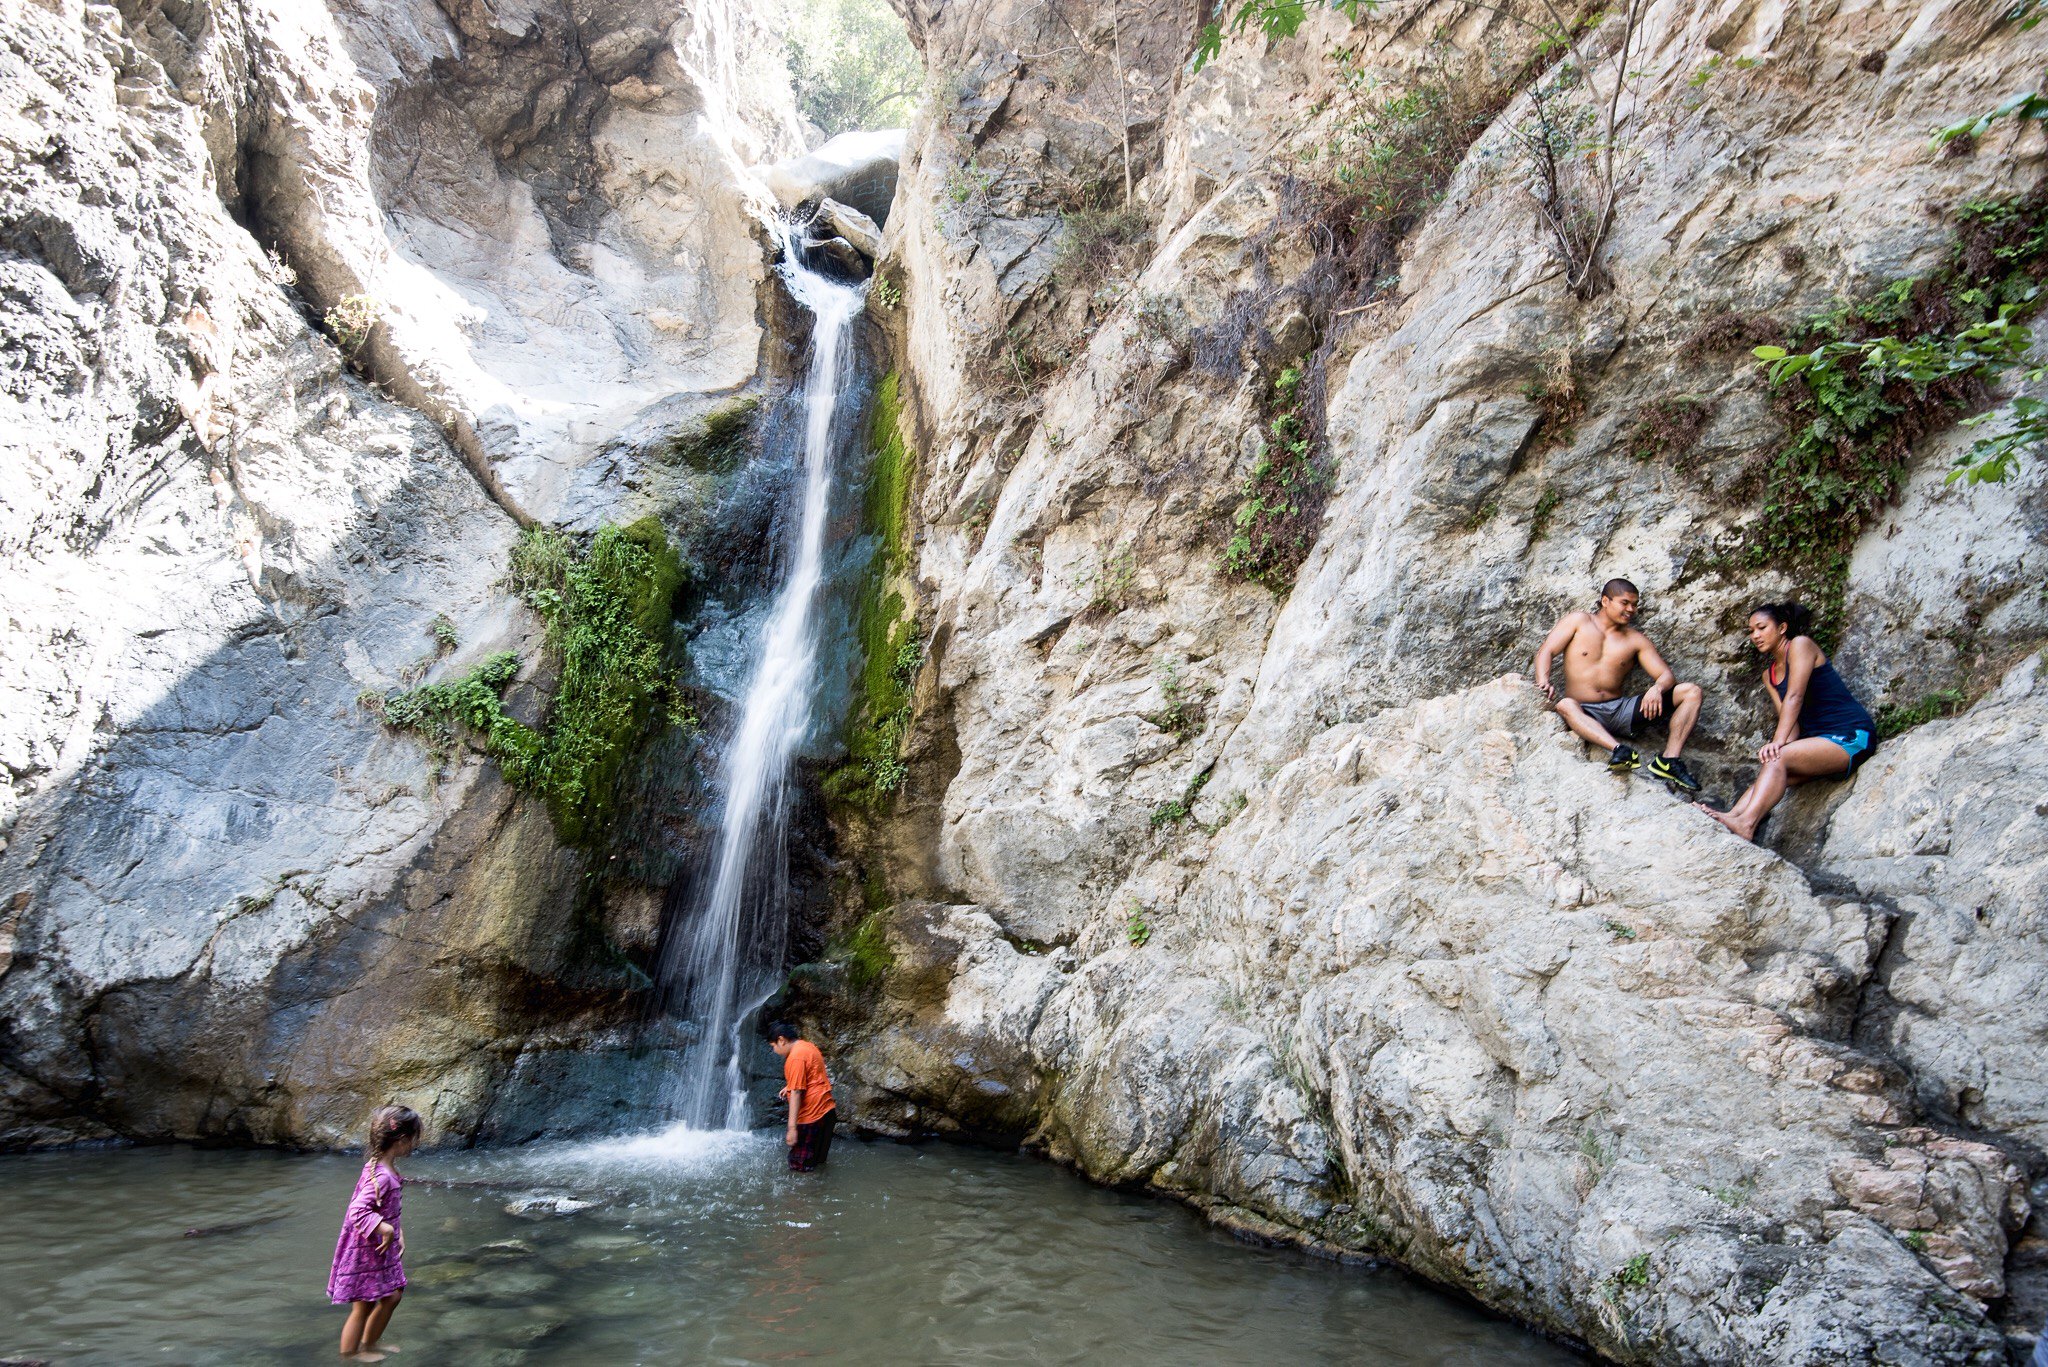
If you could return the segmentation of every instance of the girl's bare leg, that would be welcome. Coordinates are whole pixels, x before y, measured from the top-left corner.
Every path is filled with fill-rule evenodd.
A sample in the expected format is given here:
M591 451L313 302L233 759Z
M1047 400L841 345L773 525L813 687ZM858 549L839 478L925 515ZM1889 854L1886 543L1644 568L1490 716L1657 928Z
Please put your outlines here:
M352 1301L350 1305L350 1311L342 1329L339 1344L339 1355L346 1360L359 1360L364 1346L365 1331L371 1317L374 1303L365 1301Z
M375 1302L370 1311L361 1346L366 1350L382 1352L397 1351L382 1347L380 1340L403 1293L399 1290Z
M1850 768L1849 756L1838 744L1817 738L1807 738L1789 743L1773 761L1764 765L1756 780L1735 807L1726 813L1716 812L1702 804L1702 809L1730 830L1746 839L1753 840L1758 825L1783 796L1787 788L1815 778L1837 775Z

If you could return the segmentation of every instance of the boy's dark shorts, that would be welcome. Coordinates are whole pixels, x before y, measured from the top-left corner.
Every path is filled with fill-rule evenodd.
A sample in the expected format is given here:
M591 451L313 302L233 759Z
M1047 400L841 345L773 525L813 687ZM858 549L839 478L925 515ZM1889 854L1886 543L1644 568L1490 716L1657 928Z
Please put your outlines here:
M788 1149L788 1167L794 1171L809 1171L826 1163L836 1122L836 1109L828 1111L815 1122L797 1126L797 1142Z
M1669 706L1656 718L1652 719L1641 716L1641 695L1625 695L1605 702L1578 702L1580 709L1619 740L1632 739L1645 730L1668 730Z

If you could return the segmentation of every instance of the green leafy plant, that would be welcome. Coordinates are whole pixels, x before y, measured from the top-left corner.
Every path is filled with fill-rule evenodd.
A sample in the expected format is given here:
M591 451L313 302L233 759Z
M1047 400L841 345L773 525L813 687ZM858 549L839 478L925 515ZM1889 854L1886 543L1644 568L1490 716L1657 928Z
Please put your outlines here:
M330 333L344 355L352 358L368 341L384 314L384 306L378 299L366 294L351 294L341 298L326 311L325 322Z
M1974 140L1983 136L1995 122L2004 118L2048 124L2048 98L2037 91L2021 91L2008 96L1990 110L1942 128L1935 134L1934 143L1939 147L1961 140Z
M1571 12L1550 0L1540 0L1532 14L1488 5L1497 16L1534 31L1542 60L1568 53L1561 70L1534 91L1534 118L1517 133L1532 173L1534 205L1565 271L1567 287L1582 297L1591 297L1606 285L1597 259L1613 222L1618 191L1615 159L1622 94L1637 75L1633 62L1649 0L1622 0L1616 11ZM1243 0L1199 30L1191 67L1198 72L1219 53L1226 34L1256 28L1271 43L1297 33L1319 0ZM1610 20L1619 26L1619 40L1599 62L1592 60L1580 43L1587 34ZM1328 5L1353 21L1378 9L1377 0L1327 0Z
M901 288L887 277L875 276L869 292L869 300L882 310L893 311L901 304L903 297Z
M2048 266L2048 197L2038 194L1967 202L1956 210L1957 231L1946 266L1928 276L1898 280L1860 304L1845 304L1808 321L1789 342L1753 348L1769 378L1792 436L1766 468L1763 515L1750 528L1746 559L1751 565L1778 564L1800 576L1826 633L1838 622L1850 548L1865 527L1896 495L1917 440L1962 418L2002 377L2035 371L2025 361L2033 340L2026 321L2039 307ZM1950 479L2000 480L2032 439L2025 424L2039 412L2017 410L2009 432L1981 440Z
M1207 22L1199 31L1191 69L1197 73L1219 54L1226 32L1239 33L1255 26L1270 43L1293 37L1305 21L1310 10L1327 5L1355 22L1360 15L1377 10L1378 0L1242 0L1228 18Z
M1357 51L1342 47L1333 53L1344 95L1343 113L1320 146L1303 151L1319 178L1353 199L1350 209L1362 222L1390 224L1412 219L1436 203L1469 146L1494 113L1494 101L1481 97L1445 67L1437 49L1415 84L1399 92L1382 92Z
M1697 90L1703 88L1722 70L1724 64L1737 70L1749 70L1759 65L1758 59L1740 56L1729 59L1717 53L1693 73L1688 79L1688 87Z
M1617 942L1629 942L1637 939L1637 932L1626 924L1612 920L1603 921L1603 926Z
M512 651L493 654L455 680L382 695L367 707L388 727L416 735L426 747L437 774L445 770L465 734L478 735L483 751L497 760L513 783L525 782L544 744L541 735L505 713L500 695L518 673L521 661Z
M906 124L923 80L922 64L903 23L884 0L779 0L774 9L775 28L782 40L799 110L828 134Z
M995 172L981 166L977 159L971 159L949 170L942 186L943 192L952 203L962 206L975 199L986 202L997 177Z
M1957 689L1942 689L1928 694L1912 704L1880 706L1875 718L1879 740L1887 740L1932 720L1957 715L1967 704L1967 696Z
M1275 379L1268 396L1261 450L1240 489L1242 501L1232 517L1232 535L1225 548L1222 567L1230 574L1284 593L1314 542L1331 477L1319 459L1317 445L1309 439L1302 418L1304 369L1289 365Z
M547 647L559 657L561 679L543 728L536 731L506 714L500 696L519 670L518 658L509 652L492 655L460 679L384 696L376 710L386 725L421 736L439 765L444 765L462 731L475 733L511 783L541 795L564 841L595 846L609 827L616 782L629 754L653 724L695 723L687 703L680 699L667 658L674 597L684 581L681 563L659 523L649 518L628 527L604 527L581 555L563 532L529 528L514 547L507 581L547 625Z
M1531 515L1529 536L1532 542L1546 536L1551 518L1562 502L1562 494L1553 487L1545 486L1540 493Z
M1646 1287L1650 1280L1649 1272L1650 1254L1642 1253L1634 1256L1613 1274L1613 1280L1617 1285L1625 1287Z
M1192 693L1180 672L1180 665L1171 657L1163 657L1157 667L1163 703L1159 710L1144 714L1144 719L1178 740L1185 741L1200 733L1204 722L1204 706Z
M1192 814L1194 804L1210 776L1210 770L1204 770L1192 779L1179 797L1159 805L1151 815L1150 825L1155 830L1185 822Z
M1141 904L1133 901L1128 911L1125 926L1125 939L1134 947L1142 948L1151 938L1152 928L1146 919L1145 910Z
M438 653L445 654L451 653L458 648L460 642L456 624L444 613L435 615L430 625L430 631L435 641Z
M1136 548L1128 544L1107 556L1093 578L1093 588L1088 608L1097 613L1112 613L1124 610L1134 602L1137 573Z
M1902 1244L1916 1254L1925 1254L1928 1246L1927 1238L1924 1231L1915 1229L1904 1231L1900 1237Z

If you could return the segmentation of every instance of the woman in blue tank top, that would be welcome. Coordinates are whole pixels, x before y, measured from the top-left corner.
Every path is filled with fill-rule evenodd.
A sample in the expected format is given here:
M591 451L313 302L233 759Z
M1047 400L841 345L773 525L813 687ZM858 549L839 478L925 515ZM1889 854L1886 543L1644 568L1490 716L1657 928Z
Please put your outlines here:
M1758 606L1748 617L1748 636L1755 649L1766 657L1766 680L1778 718L1773 738L1757 752L1762 766L1757 778L1727 813L1695 803L1736 834L1751 840L1790 785L1852 773L1875 750L1876 726L1867 710L1856 700L1808 632L1811 613L1797 602Z

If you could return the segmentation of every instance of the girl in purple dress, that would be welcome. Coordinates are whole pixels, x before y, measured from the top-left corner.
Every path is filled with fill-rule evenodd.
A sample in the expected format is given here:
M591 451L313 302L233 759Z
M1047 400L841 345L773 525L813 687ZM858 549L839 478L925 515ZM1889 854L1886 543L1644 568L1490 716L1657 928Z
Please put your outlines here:
M421 1117L404 1106L385 1106L372 1116L366 1161L344 1216L329 1278L328 1293L334 1303L351 1305L340 1339L340 1355L345 1361L380 1362L387 1356L377 1346L407 1283L402 1266L404 1240L400 1227L401 1180L394 1164L414 1151L422 1133Z

